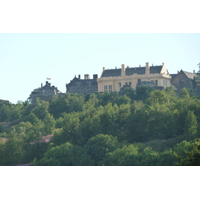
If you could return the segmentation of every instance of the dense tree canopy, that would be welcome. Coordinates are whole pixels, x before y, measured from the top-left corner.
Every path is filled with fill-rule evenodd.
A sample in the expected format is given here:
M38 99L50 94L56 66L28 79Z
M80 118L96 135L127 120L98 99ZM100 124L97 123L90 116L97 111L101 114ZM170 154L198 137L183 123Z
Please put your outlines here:
M60 97L55 96L48 102L37 99L36 105L31 105L27 102L20 102L13 104L6 102L0 104L0 165L17 165L25 163L31 163L31 165L71 165L75 166L100 165L127 165L158 166L163 165L167 166L174 165L199 165L199 159L200 117L200 102L199 98L193 97L191 92L184 88L176 95L172 87L161 90L155 90L147 86L139 86L135 91L131 88L126 88L120 93L115 92L95 93L86 95L80 94L66 94Z

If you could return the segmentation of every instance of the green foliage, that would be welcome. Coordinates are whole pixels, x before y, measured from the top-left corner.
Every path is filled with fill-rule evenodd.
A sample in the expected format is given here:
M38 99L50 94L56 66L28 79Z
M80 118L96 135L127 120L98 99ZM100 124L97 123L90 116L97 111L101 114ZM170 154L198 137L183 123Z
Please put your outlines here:
M136 91L136 100L142 100L144 102L149 98L150 94L154 89L152 87L148 86L144 86L140 85L142 86L137 86Z
M59 98L56 96L52 98L49 104L49 112L56 118L62 117L61 116L61 114L65 112L66 113L77 112L82 111L82 107L84 103L84 96L81 94L74 94L66 93L65 95Z
M197 118L194 113L194 111L188 110L188 112L185 120L184 133L188 138L189 139L193 139L197 133L198 124L197 119Z
M187 153L187 151L191 151L193 147L193 144L192 143L185 140L183 140L183 141L175 145L173 149L175 155L180 158L185 158L187 155L186 151Z
M34 125L39 123L43 123L42 122L32 111L29 115L24 118L24 122L29 122L33 124Z
M189 98L190 97L190 93L189 93L188 89L184 88L180 90L179 94L179 98Z
M118 93L116 92L105 92L103 93L97 93L97 97L99 100L99 105L105 106L106 105L109 103L113 103L114 104L118 98Z
M12 121L20 119L22 115L21 116L22 105L20 104L16 104L16 105L4 103L0 105L0 122L8 121Z
M52 133L55 129L55 125L56 123L54 117L49 113L47 113L46 116L43 121L44 123L44 135L47 135L52 134Z
M107 152L108 153L113 151L118 147L118 143L117 138L110 135L99 134L95 136L91 138L90 138L85 146L86 151L91 157L95 162L95 166L96 165L103 160Z
M155 166L159 165L159 159L160 161L159 153L154 150L150 147L146 147L138 156L138 165L143 166Z
M116 103L119 107L121 105L124 104L130 104L131 100L130 97L128 97L125 93L125 95L117 98Z
M123 166L130 165L158 166L163 165L168 166L175 165L178 161L180 163L197 164L191 160L198 157L198 150L192 150L194 144L194 140L200 137L200 99L191 97L191 92L183 88L177 97L172 87L167 88L164 90L155 90L147 86L138 86L135 92L132 88L126 88L123 94L115 92L96 93L87 95L69 93L62 96L55 96L48 102L42 101L38 99L34 108L27 102L19 102L16 104L4 103L0 103L0 165L15 165L25 163L32 163L31 165L51 166L68 165L121 165ZM52 134L51 143L42 141L42 136Z
M35 143L30 145L24 144L24 146L23 146L25 151L24 156L22 161L24 162L22 163L30 163L33 159L37 158L35 159L42 159L44 155L45 152L50 148L50 144L45 142L37 142Z
M125 95L131 99L132 100L134 100L136 96L135 90L133 88L129 87L128 87L126 88L125 88L122 94L123 94L123 97Z
M179 162L175 165L188 166L200 166L200 139L198 139L194 142L193 147L194 148L190 151L188 151L184 152L188 155L184 158L180 158L178 154L177 157L179 160Z
M110 135L117 136L119 133L119 126L117 122L118 107L115 103L112 107L112 105L113 104L109 103L103 108L103 112L100 116L100 122L102 133Z
M103 165L112 166L133 166L138 165L137 159L138 151L138 147L132 144L128 144L130 145L124 146L122 148L118 148L114 151L109 153L108 152L103 162Z
M64 115L63 126L63 131L62 135L63 139L63 142L67 142L67 141L73 144L78 144L78 145L82 144L82 139L81 132L79 127L80 125L79 114L77 113L67 113Z
M63 117L59 117L55 122L55 128L62 128L63 121Z
M31 111L41 120L43 120L48 112L49 104L49 102L40 100L37 98L36 101L36 107Z
M22 160L24 155L24 151L22 147L22 141L19 139L15 137L11 137L13 138L8 138L10 139L6 142L2 144L0 144L0 159L1 165L5 165L7 166L20 164Z
M37 161L34 161L33 165L42 166L58 166L56 165L65 166L82 166L93 165L93 162L87 154L83 148L75 145L73 145L67 142L59 146L53 147L45 153L43 158Z

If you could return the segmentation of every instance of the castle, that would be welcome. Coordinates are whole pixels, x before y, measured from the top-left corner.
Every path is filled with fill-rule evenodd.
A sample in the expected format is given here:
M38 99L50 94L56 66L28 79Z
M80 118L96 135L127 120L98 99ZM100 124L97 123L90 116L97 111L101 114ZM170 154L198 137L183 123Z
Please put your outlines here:
M84 79L81 79L80 75L74 77L66 86L66 93L77 93L88 94L96 92L111 92L115 91L119 92L125 87L131 87L135 90L138 85L147 85L156 89L164 89L168 87L173 86L175 91L179 91L183 88L194 89L196 95L200 95L200 88L194 85L197 75L194 70L193 73L189 72L186 72L182 70L176 74L170 74L166 68L164 63L154 66L155 65L150 66L148 62L142 67L132 67L126 66L122 63L121 68L107 69L104 67L100 78L98 78L98 74L94 74L91 80L88 74L84 74ZM51 85L47 80L45 85L41 85L41 87L34 90L30 95L28 99L31 104L35 104L38 97L42 100L48 101L55 95L61 96L65 94L60 92L56 87Z

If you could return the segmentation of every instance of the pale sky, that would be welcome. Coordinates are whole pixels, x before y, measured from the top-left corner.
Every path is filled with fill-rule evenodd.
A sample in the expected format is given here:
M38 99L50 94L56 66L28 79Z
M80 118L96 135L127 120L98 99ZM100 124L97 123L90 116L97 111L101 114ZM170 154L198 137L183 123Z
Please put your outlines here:
M127 0L117 1L103 0L99 1L85 0L63 1L59 0L55 1L40 0L30 1L21 0L17 1L9 0L0 2L0 83L1 87L0 92L0 98L15 103L19 100L25 101L33 90L45 84L47 77L51 78L51 84L55 86L62 92L66 92L65 84L80 74L83 79L85 73L91 76L96 73L100 78L103 67L111 69L112 68L119 67L123 64L133 67L144 66L146 62L155 65L160 65L164 62L169 73L177 73L178 70L183 70L191 72L199 70L197 65L200 61L200 52L199 15L199 7L197 2L193 0L189 3L185 1L180 2L175 0L161 1L154 0L152 1L143 0L135 2Z
M76 76L81 75L81 78L84 78L84 74L89 74L91 78L96 73L100 78L102 71L102 67L110 68L121 67L121 64L131 67L145 66L146 61L153 65L160 65L164 62L169 73L177 73L178 69L192 72L193 70L198 71L197 65L200 61L200 33L191 34L187 33L174 34L176 33L156 33L98 33L37 33L0 33L0 65L1 69L0 80L1 89L0 98L15 103L19 100L25 101L33 90L41 86L41 83L45 84L47 77L51 78L51 84L56 86L62 93L66 92L66 84Z

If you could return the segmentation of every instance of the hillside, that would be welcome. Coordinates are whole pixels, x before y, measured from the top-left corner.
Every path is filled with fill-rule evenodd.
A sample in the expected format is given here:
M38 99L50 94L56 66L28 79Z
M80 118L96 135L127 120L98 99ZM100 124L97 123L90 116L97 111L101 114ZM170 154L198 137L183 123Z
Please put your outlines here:
M116 92L95 93L86 95L68 93L61 97L55 96L49 101L42 101L37 99L35 106L31 106L28 102L23 102L16 104L0 104L0 165L20 165L28 163L31 165L48 166L113 166L150 166L199 165L200 161L197 157L199 156L199 148L200 128L199 124L200 118L200 100L192 96L190 92L186 89L182 89L178 95L175 95L173 88L168 88L164 90L154 90L147 86L139 86L135 91L131 88L127 88L121 95Z

